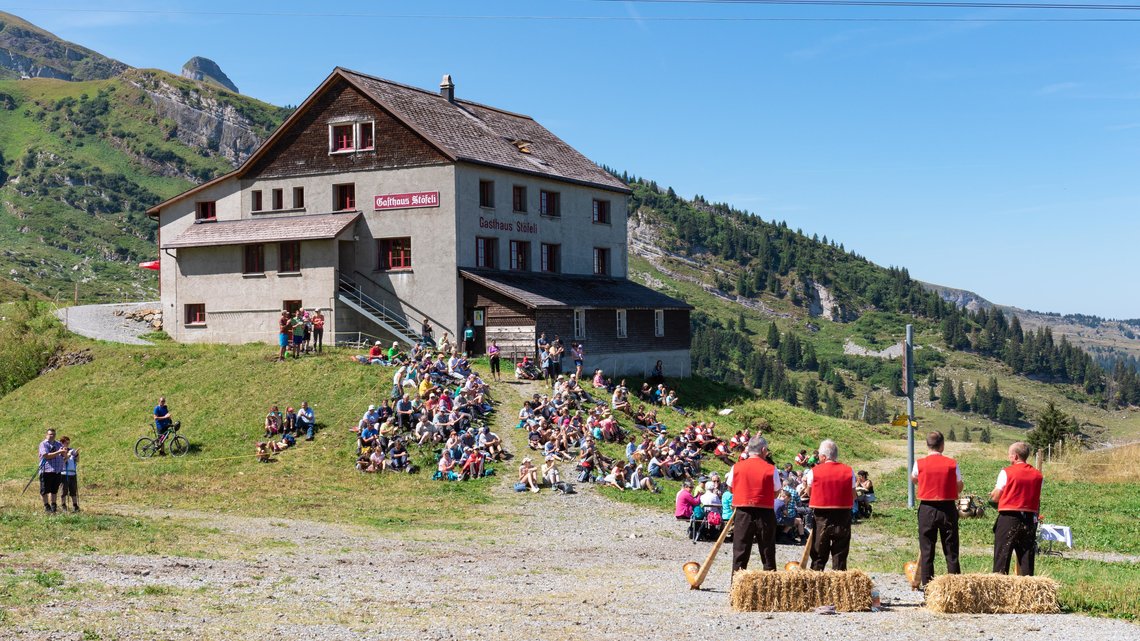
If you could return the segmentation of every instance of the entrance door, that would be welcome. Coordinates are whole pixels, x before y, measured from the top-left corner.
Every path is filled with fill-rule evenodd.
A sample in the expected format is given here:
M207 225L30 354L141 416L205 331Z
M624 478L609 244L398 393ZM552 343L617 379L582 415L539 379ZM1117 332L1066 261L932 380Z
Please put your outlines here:
M473 357L483 356L486 352L486 307L477 307L475 308L465 308L464 317L464 328L460 328L459 340L463 340L467 322L470 322L474 330L474 338L471 345L466 347L469 354Z

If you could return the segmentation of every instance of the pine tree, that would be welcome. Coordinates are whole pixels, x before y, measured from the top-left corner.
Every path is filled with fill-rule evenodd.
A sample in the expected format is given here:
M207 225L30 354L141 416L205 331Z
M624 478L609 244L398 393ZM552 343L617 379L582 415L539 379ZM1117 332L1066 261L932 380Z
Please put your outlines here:
M967 442L967 443L972 441L970 428L968 426L964 426L961 438L962 442Z
M980 437L980 441L983 443L990 443L992 439L992 435L988 426L984 426L981 432Z
M794 406L798 406L798 386L796 382L790 379L785 382L783 397L788 404Z
M842 409L837 395L833 393L825 393L825 414L829 416L836 417L842 416Z
M937 395L935 394L935 390L939 382L936 371L932 368L928 377L927 382L930 394L929 394L931 402L938 399Z
M1002 423L1008 425L1018 425L1020 421L1020 413L1016 400L1010 397L1005 397L1000 401L997 413L997 420Z
M766 341L769 347L773 349L778 349L780 345L780 333L774 321L769 324Z
M940 403L942 408L946 410L952 410L957 409L957 400L954 392L953 383L951 379L948 378L943 380L943 382L940 394Z
M804 384L803 393L803 407L814 412L818 412L819 408L819 390L817 381L810 379Z
M947 440L952 441L957 441L957 435L954 429L952 427L948 432L946 436Z
M1030 445L1038 449L1043 449L1062 441L1066 438L1077 434L1077 423L1075 419L1066 415L1055 407L1054 401L1049 401L1046 408L1039 417L1036 427L1029 432L1027 439Z
M958 381L956 396L958 404L958 409L963 412L969 412L971 408L969 400L967 399L962 381Z
M748 334L745 315L742 309L738 312L737 322L737 326L741 333Z

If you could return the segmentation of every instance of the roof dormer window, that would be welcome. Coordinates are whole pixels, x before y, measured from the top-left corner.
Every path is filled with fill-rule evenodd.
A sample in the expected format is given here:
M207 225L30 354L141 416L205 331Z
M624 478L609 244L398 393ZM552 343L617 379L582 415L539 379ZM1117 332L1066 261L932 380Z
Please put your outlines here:
M375 143L375 127L373 121L360 121L356 122L345 122L329 124L329 149L331 154L340 153L347 153L373 150Z

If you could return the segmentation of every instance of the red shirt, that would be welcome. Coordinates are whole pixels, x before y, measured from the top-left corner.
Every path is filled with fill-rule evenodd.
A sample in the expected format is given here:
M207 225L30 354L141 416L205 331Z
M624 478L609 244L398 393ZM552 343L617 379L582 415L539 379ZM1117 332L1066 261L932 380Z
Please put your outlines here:
M827 461L812 468L811 472L812 476L809 506L818 509L850 509L854 503L854 476L852 468L839 462Z
M955 501L958 497L958 484L957 463L954 459L938 454L932 454L918 460L916 464L918 469L917 496L920 501Z
M740 461L733 466L732 477L733 507L755 507L773 509L776 490L775 467L760 457L754 457Z
M1027 463L1021 462L1005 468L1006 483L999 498L998 505L998 511L1014 511L1038 513L1039 509L1043 478L1042 474Z

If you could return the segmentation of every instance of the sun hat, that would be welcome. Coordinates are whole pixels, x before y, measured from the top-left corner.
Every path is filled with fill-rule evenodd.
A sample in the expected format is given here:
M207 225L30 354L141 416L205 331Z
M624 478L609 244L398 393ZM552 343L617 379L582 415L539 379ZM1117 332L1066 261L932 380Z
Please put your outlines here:
M369 405L368 410L370 411L374 411L376 408L376 406L374 405Z

